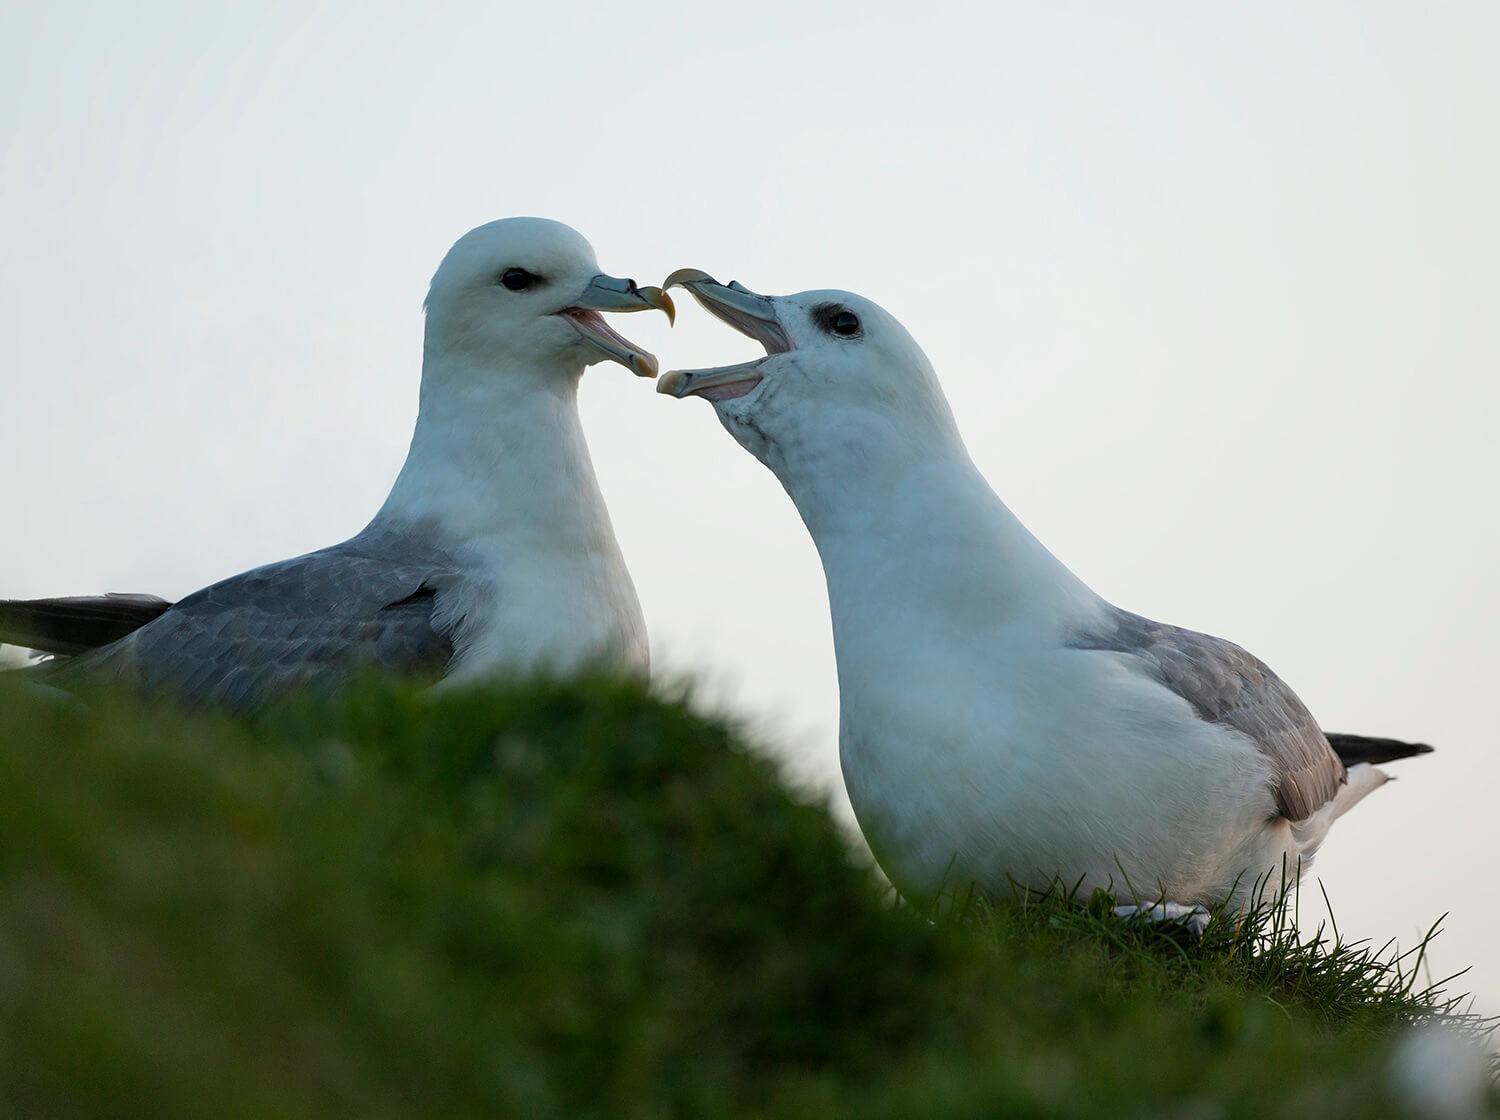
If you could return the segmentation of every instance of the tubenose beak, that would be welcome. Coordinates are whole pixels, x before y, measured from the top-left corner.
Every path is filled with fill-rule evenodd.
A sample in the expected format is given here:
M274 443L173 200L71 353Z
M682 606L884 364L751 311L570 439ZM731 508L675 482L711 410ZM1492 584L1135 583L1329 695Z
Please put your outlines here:
M675 307L671 299L662 289L655 287L638 287L633 280L617 278L601 273L593 278L580 295L560 313L572 323L586 342L605 356L627 367L640 377L656 377L659 367L656 357L615 332L598 312L632 312L654 309L663 311L671 323L675 322Z
M753 292L736 282L724 285L705 272L695 269L680 269L668 276L662 288L685 287L702 306L717 318L765 346L768 356L790 351L792 346L776 315L774 299ZM761 379L762 358L736 365L696 370L671 370L662 376L657 385L658 392L678 397L701 395L713 400L731 399L749 392Z

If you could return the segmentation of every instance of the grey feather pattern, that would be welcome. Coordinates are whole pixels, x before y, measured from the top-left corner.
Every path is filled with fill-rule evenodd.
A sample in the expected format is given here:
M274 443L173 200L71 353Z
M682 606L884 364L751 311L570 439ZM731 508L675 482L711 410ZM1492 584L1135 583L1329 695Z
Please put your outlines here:
M1303 702L1263 662L1239 646L1219 638L1158 622L1109 606L1106 625L1095 632L1076 635L1068 644L1074 648L1106 650L1128 654L1141 660L1155 679L1189 702L1202 720L1226 725L1247 736L1272 764L1274 776L1273 793L1279 812L1290 821L1302 821L1334 798L1346 778L1346 769Z
M257 568L209 586L181 600L155 620L108 647L56 665L59 677L111 675L150 690L170 691L191 705L220 704L242 709L253 708L276 693L303 686L326 690L346 681L363 666L401 674L443 673L455 651L454 631L462 620L443 610L445 595L461 581L460 568L450 553L427 544L417 535L373 527L347 541L306 555Z

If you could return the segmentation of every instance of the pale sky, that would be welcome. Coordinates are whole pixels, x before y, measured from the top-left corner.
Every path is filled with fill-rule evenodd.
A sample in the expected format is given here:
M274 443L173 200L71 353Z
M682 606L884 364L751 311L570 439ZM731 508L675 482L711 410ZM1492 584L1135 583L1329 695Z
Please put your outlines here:
M603 269L648 283L689 265L770 293L841 286L875 298L907 325L936 364L975 459L1010 506L1073 569L1119 606L1233 639L1265 658L1330 729L1424 739L1439 746L1336 825L1316 867L1346 934L1408 945L1448 911L1434 963L1500 1013L1500 911L1490 863L1500 846L1500 752L1495 729L1500 390L1500 154L1499 6L1492 3L1018 4L578 4L504 4L164 3L7 5L0 82L0 332L5 344L0 596L146 590L175 598L225 575L344 539L369 520L403 460L416 404L425 285L450 242L479 222L522 213L566 220L594 242ZM795 774L842 797L837 775L836 686L821 567L776 480L721 431L707 403L670 401L614 365L599 365L583 381L583 420L666 677L699 677L705 698L743 715ZM759 352L684 299L677 329L644 315L617 324L671 366L721 365Z

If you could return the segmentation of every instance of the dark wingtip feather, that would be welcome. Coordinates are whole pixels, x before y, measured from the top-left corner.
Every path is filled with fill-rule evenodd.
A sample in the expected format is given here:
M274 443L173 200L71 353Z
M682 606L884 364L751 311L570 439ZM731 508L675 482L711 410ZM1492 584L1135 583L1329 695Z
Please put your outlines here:
M1414 743L1394 739L1365 736L1345 733L1326 733L1330 744L1346 766L1362 763L1380 764L1434 752L1433 746L1423 743Z
M25 600L0 600L0 642L67 656L101 647L129 634L164 613L172 603L153 595L112 593L104 595Z

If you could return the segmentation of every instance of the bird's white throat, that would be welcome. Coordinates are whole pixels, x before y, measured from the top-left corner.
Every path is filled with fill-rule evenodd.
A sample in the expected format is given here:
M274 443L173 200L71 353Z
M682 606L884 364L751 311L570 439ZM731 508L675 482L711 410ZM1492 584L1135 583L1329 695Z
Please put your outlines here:
M803 518L823 561L835 629L856 627L878 615L949 615L969 627L983 619L996 626L1029 620L1046 629L1072 624L1095 613L1101 600L1022 524L980 474L956 433L934 432L919 445L827 441L814 451L785 455L775 470Z
M375 521L417 527L480 572L489 592L462 606L471 623L451 680L517 667L571 672L592 663L634 671L644 670L647 655L644 618L595 475L577 411L578 375L544 381L509 377L502 371L464 371L462 378L451 369L442 393L425 393L407 459Z

